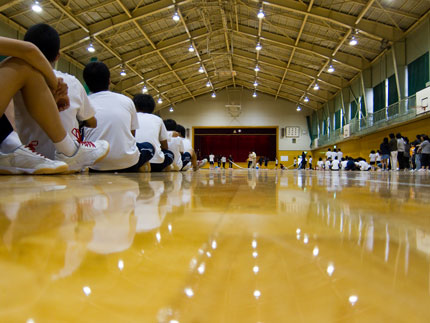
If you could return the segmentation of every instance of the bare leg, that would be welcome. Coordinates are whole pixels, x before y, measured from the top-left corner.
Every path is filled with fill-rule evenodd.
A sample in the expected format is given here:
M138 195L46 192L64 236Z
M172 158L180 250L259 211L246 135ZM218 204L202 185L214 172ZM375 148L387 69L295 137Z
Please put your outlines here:
M59 142L65 138L66 132L63 127L59 115L58 109L52 94L42 74L20 59L16 58L9 58L0 65L0 87L2 90L2 94L0 97L0 113L3 114L10 101L17 92L21 90L23 95L24 100L29 113L54 143Z

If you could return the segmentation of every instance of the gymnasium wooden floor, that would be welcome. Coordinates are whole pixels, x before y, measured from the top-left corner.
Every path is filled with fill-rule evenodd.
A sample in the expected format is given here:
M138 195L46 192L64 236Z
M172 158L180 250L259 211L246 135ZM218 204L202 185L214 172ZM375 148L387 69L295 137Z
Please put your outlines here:
M278 171L261 170L202 170L198 172L153 174L42 176L1 176L0 213L0 322L48 323L55 322L166 322L174 323L256 322L430 322L430 173Z

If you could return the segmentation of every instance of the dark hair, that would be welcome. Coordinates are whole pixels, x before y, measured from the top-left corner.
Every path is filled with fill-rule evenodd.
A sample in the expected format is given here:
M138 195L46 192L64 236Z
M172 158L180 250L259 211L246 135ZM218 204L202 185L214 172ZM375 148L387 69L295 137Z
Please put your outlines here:
M175 121L172 119L168 119L164 120L164 122L165 126L168 131L176 131L176 125L177 127L176 121Z
M374 154L375 154L375 151L373 150L369 153Z
M60 45L60 38L57 31L52 27L46 24L41 23L31 26L25 34L24 40L32 43L37 46L49 62L54 62L59 53Z
M91 92L96 93L102 91L106 91L109 89L110 77L110 73L108 67L102 62L96 61L98 62L91 62L85 66L83 73L83 77L87 85Z
M185 138L186 134L186 130L185 129L182 125L178 124L177 123L176 130L179 134L180 132L181 137Z
M384 136L383 143L388 143L388 139L389 138L385 137Z
M394 133L390 133L389 136L391 139L395 138L395 137Z
M152 96L148 94L138 94L134 96L133 101L138 112L149 113L153 113L156 105L154 100Z
M396 138L401 139L399 138L403 138L402 137L400 133L397 133L396 136Z
M320 156L319 161L322 161L322 158Z
M328 147L328 151L331 151L330 147L329 149Z

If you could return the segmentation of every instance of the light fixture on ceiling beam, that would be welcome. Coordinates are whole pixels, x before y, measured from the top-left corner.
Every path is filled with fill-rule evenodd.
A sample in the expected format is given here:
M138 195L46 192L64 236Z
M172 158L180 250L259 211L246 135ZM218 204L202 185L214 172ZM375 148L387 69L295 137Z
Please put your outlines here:
M93 45L93 43L91 40L90 43L87 48L87 51L91 52L89 53L94 53L96 50Z
M191 44L188 49L189 52L194 52L194 48L192 44Z
M144 87L142 89L142 93L144 93L144 94L148 92L148 90L145 84Z
M301 111L301 107L299 106L298 105L296 109L299 113Z
M170 112L174 112L174 110L173 106L170 106L169 111Z
M265 16L264 12L262 8L261 7L257 15L257 16L259 19L263 19Z
M349 45L354 46L358 44L358 42L356 38L354 37L356 36L352 36L351 40L349 41Z
M123 66L121 66L121 70L120 75L123 76L123 77L127 75L125 70Z
M199 70L198 69L199 73L204 73L204 69L202 65L200 65Z
M253 84L255 88L256 87L258 86L258 83L256 79Z
M255 72L259 72L260 70L259 65L258 67L258 63L254 69Z
M309 102L309 98L306 96L305 95L304 102L308 103L306 102Z
M216 93L214 91L211 96L212 98L216 98Z
M206 87L211 87L211 84L209 80L206 84Z
M318 83L315 83L314 87L312 88L315 90L319 90L319 87Z
M262 46L260 42L257 42L256 49L258 51L260 51L262 48Z
M163 102L163 101L161 97L161 95L160 95L157 102L159 103L157 104L162 104Z
M43 10L39 2L37 1L36 1L32 4L31 8L34 12L39 13L41 13Z
M178 22L180 20L180 16L179 16L177 11L175 11L174 16L173 14L172 19L176 22Z
M256 91L254 91L252 97L255 98L257 97L257 95Z
M332 64L330 64L328 69L326 70L330 73L333 73L335 70Z

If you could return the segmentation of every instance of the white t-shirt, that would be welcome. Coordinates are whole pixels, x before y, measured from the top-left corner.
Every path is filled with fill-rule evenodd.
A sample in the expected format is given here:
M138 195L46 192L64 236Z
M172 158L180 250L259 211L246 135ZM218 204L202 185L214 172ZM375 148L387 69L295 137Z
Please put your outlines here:
M343 171L346 167L348 162L348 160L343 160L345 161L341 161L341 166Z
M337 154L338 160L340 160L340 162L343 157L343 152L342 151L338 151Z
M174 160L172 164L172 165L175 169L179 170L181 169L183 164L182 163L181 153L185 152L184 151L184 148L183 141L181 137L173 137L173 131L168 131L169 138L168 141L168 146L169 150L173 152L174 156Z
M226 161L226 157L224 156L222 156L221 161L223 163L227 162Z
M139 124L139 127L136 131L136 140L138 143L147 142L151 143L155 150L154 156L152 158L149 162L151 163L160 164L164 162L165 157L161 149L160 142L164 140L168 140L168 134L162 119L155 115L147 113L138 112L137 116Z
M331 164L330 160L327 160L325 163L325 169L328 170L330 169Z
M312 164L312 157L310 157L309 160L309 164Z
M335 170L339 170L339 164L340 164L339 160L336 159L332 161L332 168L330 169Z
M362 160L357 163L355 164L359 164L356 166L360 167L361 172L362 171L366 171L369 170L370 167L369 164L366 164L368 163Z
M136 145L136 141L131 132L139 127L136 110L133 101L124 95L108 91L102 91L90 95L89 100L96 110L97 128L85 128L86 138L91 141L102 139L108 141L110 145L110 150L107 156L101 161L91 167L96 170L111 170L128 168L134 165L138 162L140 155Z
M73 136L71 132L75 128L79 128L78 120L83 121L89 119L95 115L95 110L89 101L85 90L81 83L74 76L54 70L55 75L62 78L68 87L68 94L70 102L70 107L59 113L63 126L68 134ZM23 144L27 144L37 139L38 143L36 147L36 151L53 160L55 156L55 148L52 142L46 134L34 120L27 111L20 91L14 98L17 131Z
M326 155L326 159L332 158L332 156L333 156L331 151L327 151L325 155Z
M181 136L182 142L183 140L184 152L189 152L191 154L193 152L193 148L190 140L186 138L182 138Z
M317 164L319 170L325 169L324 168L324 163L321 159L321 161L318 161Z
M214 162L214 160L215 156L212 154L209 155L209 160L210 162Z
M377 151L376 156L376 161L379 162L381 161L381 156Z
M377 154L373 153L372 152L369 156L370 160L370 162L375 162L376 160Z

